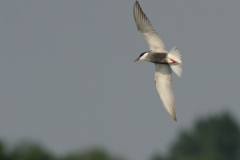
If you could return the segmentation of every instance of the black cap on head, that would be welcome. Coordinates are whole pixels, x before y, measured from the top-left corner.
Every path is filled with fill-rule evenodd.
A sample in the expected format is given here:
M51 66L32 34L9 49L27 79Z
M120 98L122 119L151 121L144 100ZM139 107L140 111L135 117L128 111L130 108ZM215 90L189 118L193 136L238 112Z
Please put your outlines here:
M140 54L139 59L141 57L146 53L148 52L142 52L144 53Z

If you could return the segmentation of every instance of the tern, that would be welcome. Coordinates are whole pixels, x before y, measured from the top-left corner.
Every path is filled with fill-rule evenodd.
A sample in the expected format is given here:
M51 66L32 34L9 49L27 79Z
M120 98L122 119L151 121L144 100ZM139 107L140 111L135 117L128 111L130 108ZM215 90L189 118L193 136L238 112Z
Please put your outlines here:
M154 63L155 65L155 81L156 87L162 101L163 105L172 118L176 121L177 121L175 111L174 96L172 86L172 70L180 77L181 77L182 71L182 60L180 52L176 47L173 47L168 53L165 49L165 47L161 39L152 26L151 23L142 10L138 1L136 1L133 8L133 12L136 25L139 31L146 40L149 45L151 51L143 52L134 62L141 60L143 60Z

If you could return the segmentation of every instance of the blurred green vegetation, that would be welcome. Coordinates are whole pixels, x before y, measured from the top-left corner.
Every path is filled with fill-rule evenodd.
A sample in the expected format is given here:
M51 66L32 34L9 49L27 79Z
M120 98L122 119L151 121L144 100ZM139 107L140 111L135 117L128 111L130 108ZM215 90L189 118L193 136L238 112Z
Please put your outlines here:
M190 129L185 129L181 131L177 134L176 138L171 144L167 154L154 154L149 160L215 160L240 160L240 128L237 122L232 115L228 112L224 112L224 113L213 115L207 117L199 118L193 125ZM36 142L32 141L21 141L11 147L7 147L7 143L0 139L0 160L125 160L121 157L117 156L111 154L106 150L100 147L94 147L89 149L67 153L63 155L55 155L51 150L47 149L40 144Z
M112 156L105 150L101 148L92 148L94 149L90 149L83 152L80 152L70 153L66 155L59 159L60 160L123 160L122 158L114 156Z
M6 145L7 144L2 141L0 141L0 160L124 160L123 158L109 154L106 150L100 147L95 147L88 149L80 151L77 151L58 156L57 156L52 152L51 152L44 147L38 143L33 141L23 141L19 142L16 144L9 150L6 149Z
M159 154L154 155L151 160L211 160L240 160L240 130L239 126L237 122L232 115L228 112L224 112L224 113L213 115L206 117L200 118L194 123L193 127L189 130L183 130L178 134L177 138L171 145L169 150L168 155L164 156L166 158Z

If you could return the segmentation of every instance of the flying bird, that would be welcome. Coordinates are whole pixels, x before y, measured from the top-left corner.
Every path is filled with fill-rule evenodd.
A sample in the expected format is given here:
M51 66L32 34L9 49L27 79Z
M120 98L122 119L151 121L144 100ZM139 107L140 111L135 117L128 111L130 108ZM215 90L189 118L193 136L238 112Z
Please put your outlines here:
M163 105L172 118L176 121L177 121L175 111L174 96L172 86L172 70L180 77L181 77L182 71L182 60L180 52L176 47L174 47L169 51L171 52L167 52L163 43L161 39L152 26L151 23L142 10L140 6L138 1L136 1L133 8L133 12L136 25L139 31L146 40L148 43L151 51L143 52L134 62L141 60L143 60L154 63L155 65L155 83Z

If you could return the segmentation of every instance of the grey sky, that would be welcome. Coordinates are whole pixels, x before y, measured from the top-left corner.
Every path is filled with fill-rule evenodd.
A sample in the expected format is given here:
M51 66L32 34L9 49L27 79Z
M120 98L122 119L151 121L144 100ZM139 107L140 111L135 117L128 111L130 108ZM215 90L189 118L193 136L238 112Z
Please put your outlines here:
M195 1L187 0L170 0L149 1L139 0L141 7L162 39L168 51L175 45L180 49L183 59L183 72L182 79L173 74L173 87L175 95L177 122L172 119L165 110L158 95L154 82L154 65L146 62L132 62L143 52L149 50L148 44L137 30L133 16L133 5L135 1L123 0L119 1L105 0L40 1L24 0L14 1L0 0L0 121L0 136L9 141L14 142L23 138L29 138L39 141L57 153L64 153L73 149L81 149L95 145L104 146L112 152L126 157L132 160L145 160L155 151L166 151L170 143L174 140L178 130L182 127L189 127L197 117L205 114L219 112L224 109L230 109L238 118L240 114L239 104L240 92L240 51L239 47L240 43L240 1L208 0Z

